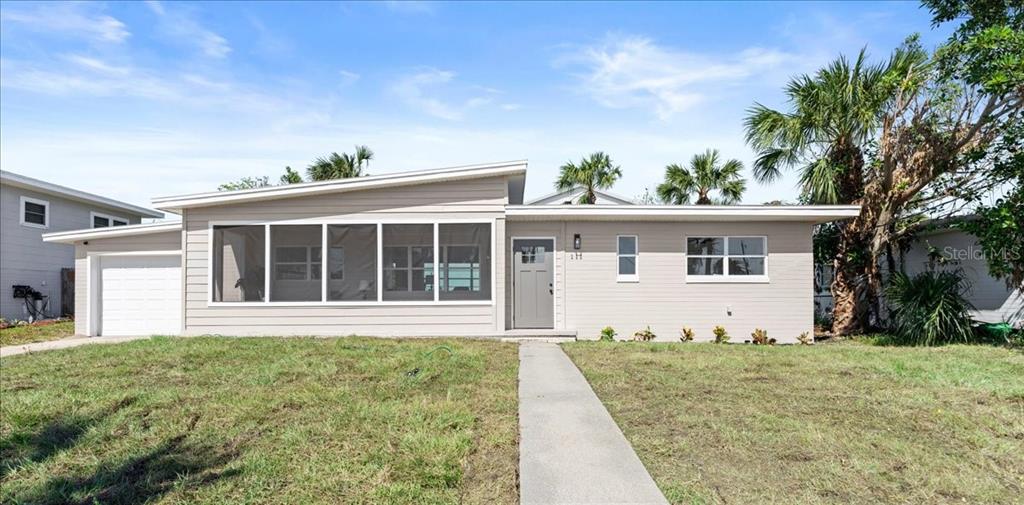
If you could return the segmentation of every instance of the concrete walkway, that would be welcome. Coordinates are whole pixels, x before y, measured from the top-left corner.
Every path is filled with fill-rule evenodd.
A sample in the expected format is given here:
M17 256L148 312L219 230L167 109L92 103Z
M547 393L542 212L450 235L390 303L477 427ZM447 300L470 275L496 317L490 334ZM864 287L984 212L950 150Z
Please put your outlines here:
M520 498L522 504L668 504L666 500L622 433L581 373L562 350L556 344L531 342L520 344L519 396L520 448Z
M91 344L111 344L149 338L149 336L131 336L117 337L112 336L108 337L75 337L43 342L15 345L0 347L0 357L7 357L26 353L60 349L76 347Z

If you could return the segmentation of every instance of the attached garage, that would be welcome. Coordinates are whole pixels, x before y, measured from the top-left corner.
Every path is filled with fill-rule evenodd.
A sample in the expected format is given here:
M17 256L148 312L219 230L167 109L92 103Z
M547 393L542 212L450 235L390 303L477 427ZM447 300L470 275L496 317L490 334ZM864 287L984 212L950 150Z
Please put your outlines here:
M166 335L179 333L181 328L181 260L178 254L148 256L134 255L100 255L97 260L99 269L95 277L97 290L95 314L99 316L95 324L96 334L114 336L137 335Z
M47 234L45 241L75 244L75 305L81 308L75 322L75 334L91 336L177 335L182 333L183 296L182 290L185 283L182 276L181 224L179 222L123 226Z

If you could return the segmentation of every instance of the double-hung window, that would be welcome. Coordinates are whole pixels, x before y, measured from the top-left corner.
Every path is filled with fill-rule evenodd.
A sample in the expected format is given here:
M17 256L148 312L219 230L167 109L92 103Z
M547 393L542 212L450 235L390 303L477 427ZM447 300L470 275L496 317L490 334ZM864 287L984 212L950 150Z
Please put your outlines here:
M49 228L49 202L42 200L22 196L20 199L20 223L25 226L40 228Z
M617 282L638 282L638 237L634 235L621 235L617 237Z
M709 282L730 280L740 282L760 282L767 281L767 246L765 237L734 236L736 237L687 237L686 242L686 258L687 280L693 282Z
M126 219L108 215L94 212L90 213L92 224L92 228L98 228L114 226L125 226L129 224Z

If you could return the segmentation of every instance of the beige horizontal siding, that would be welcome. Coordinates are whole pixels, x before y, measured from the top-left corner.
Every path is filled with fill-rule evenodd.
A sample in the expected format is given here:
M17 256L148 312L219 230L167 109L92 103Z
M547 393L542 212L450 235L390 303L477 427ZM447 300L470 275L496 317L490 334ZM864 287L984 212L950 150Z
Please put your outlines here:
M806 223L686 223L592 222L531 223L509 222L506 236L543 236L557 234L556 269L556 324L559 329L577 330L581 339L596 339L602 327L611 326L619 333L619 338L630 338L634 332L649 326L661 341L678 341L680 329L685 326L694 328L698 340L711 340L714 325L723 325L736 342L748 341L754 328L762 328L781 342L794 342L799 334L813 329L813 315L811 225ZM767 236L769 282L764 284L734 283L686 283L684 246L684 236L723 236ZM616 235L638 235L639 249L639 283L617 283ZM583 246L579 254L573 254L571 242L575 233L580 233ZM506 311L511 309L511 292L506 283L506 296L509 301Z
M291 306L269 305L233 306L208 304L209 228L211 222L234 221L272 222L306 219L352 221L446 219L502 219L507 198L507 180L501 176L496 178L438 183L433 184L202 208L188 209L185 218L184 296L185 334L274 335L468 335L493 333L504 324L503 314L494 309L504 303L504 283L498 278L495 288L496 305L387 305L365 306L311 305ZM499 267L503 261L503 219L495 225L497 251L492 252Z
M75 299L76 309L75 332L79 335L86 335L88 331L89 306L88 265L87 255L91 253L122 252L167 251L181 250L181 232L171 231L167 232L142 235L96 239L89 239L87 245L81 242L75 244Z

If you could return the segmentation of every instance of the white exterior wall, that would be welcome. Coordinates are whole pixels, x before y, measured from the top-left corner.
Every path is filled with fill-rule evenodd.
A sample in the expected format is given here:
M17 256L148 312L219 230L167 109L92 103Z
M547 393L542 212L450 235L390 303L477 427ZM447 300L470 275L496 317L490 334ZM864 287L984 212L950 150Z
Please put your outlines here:
M101 239L89 239L87 244L80 242L73 246L76 273L75 282L75 304L77 313L75 321L75 335L87 335L89 326L90 288L90 275L95 276L94 265L90 266L90 256L105 253L143 253L149 251L168 251L181 250L181 234L177 232L164 232L151 234Z
M659 341L678 341L680 329L685 326L695 329L697 340L711 340L713 326L724 325L734 343L749 340L753 329L761 328L780 342L796 342L800 332L813 332L813 269L811 223L789 222L726 223L722 222L515 222L506 225L506 238L556 236L555 329L577 330L579 339L596 339L604 326L612 326L622 339L632 338L632 333L649 325ZM684 236L724 236L767 236L769 283L686 283ZM616 235L637 235L639 247L639 283L617 283ZM506 272L506 320L511 328L511 281ZM581 234L582 248L577 255L572 249L573 235Z
M355 334L385 336L420 335L473 335L492 334L504 328L504 312L494 309L504 304L503 266L505 262L504 219L508 183L505 177L485 178L247 203L187 209L184 216L184 272L185 334L266 335L344 335ZM318 302L288 305L254 302L250 305L217 305L209 301L209 239L211 223L240 222L278 223L288 221L327 223L384 221L398 223L433 220L493 220L495 237L493 255L495 263L493 303L485 305L449 303L392 304L372 302L362 305L325 305Z
M2 183L0 187L0 317L23 320L28 317L23 301L12 297L11 285L29 285L49 298L49 312L57 316L61 306L61 269L76 267L74 246L64 244L43 242L41 234L81 229L92 228L91 211L125 218L132 224L140 223L140 216L98 205L94 205ZM48 214L49 227L44 229L20 224L22 196L49 202Z

